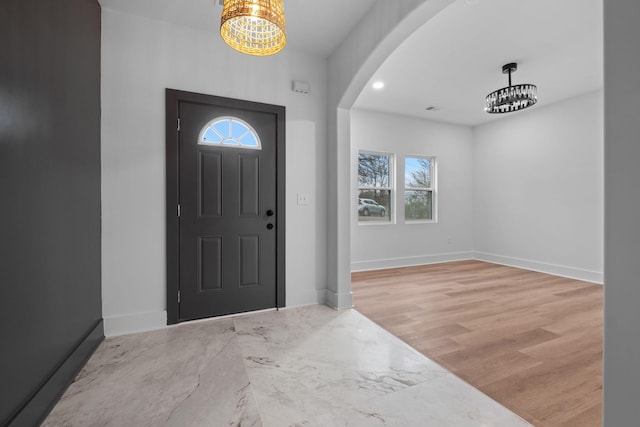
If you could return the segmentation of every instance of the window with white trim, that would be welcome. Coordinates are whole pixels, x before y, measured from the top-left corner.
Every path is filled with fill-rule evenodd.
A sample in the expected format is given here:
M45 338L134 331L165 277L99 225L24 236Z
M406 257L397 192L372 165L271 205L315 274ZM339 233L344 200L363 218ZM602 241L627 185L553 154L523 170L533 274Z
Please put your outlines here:
M250 149L257 150L261 150L261 143L258 135L251 125L241 119L236 117L225 116L216 118L205 125L200 132L197 144Z
M387 223L391 221L391 215L393 180L393 155L386 153L365 152L361 151L358 155L358 216L359 222L385 222Z
M404 201L405 205L405 221L409 222L416 221L433 221L435 218L435 212L434 208L435 200L435 158L431 157L405 157L405 164Z

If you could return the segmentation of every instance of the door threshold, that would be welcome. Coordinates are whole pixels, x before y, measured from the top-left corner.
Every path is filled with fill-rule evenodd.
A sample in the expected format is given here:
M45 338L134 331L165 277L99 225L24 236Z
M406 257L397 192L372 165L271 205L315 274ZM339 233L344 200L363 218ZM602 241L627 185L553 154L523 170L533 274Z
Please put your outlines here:
M211 317L199 319L189 320L183 321L179 323L174 325L169 326L178 326L187 324L191 324L204 322L209 321L225 319L236 317L240 317L257 314L275 311L281 310L278 308L267 308L269 309L264 309L252 311L237 313Z

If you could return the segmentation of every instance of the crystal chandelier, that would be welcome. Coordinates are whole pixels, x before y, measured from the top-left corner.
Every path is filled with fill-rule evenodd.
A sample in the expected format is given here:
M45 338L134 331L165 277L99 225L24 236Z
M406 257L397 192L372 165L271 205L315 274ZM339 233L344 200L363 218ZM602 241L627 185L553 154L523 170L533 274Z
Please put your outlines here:
M499 113L505 113L517 111L527 108L533 105L537 102L537 86L530 84L523 84L512 86L511 77L511 73L517 71L517 63L507 63L502 68L502 74L509 74L509 86L495 91L486 96L486 106L485 111L492 114Z
M236 50L249 55L264 56L275 54L284 48L286 40L285 18L282 0L224 0L220 30L221 37L230 46Z

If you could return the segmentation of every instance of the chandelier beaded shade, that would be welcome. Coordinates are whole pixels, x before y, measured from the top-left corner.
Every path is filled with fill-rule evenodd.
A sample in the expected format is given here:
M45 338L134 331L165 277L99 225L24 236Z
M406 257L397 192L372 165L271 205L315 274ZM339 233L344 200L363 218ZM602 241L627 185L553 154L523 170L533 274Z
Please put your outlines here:
M503 65L502 70L503 74L509 74L509 86L495 91L486 96L486 106L485 111L492 114L499 113L505 113L517 111L527 108L533 105L537 102L537 86L530 84L522 84L513 86L511 82L511 73L517 71L517 63L511 63Z
M285 18L282 0L224 0L220 30L221 36L226 43L236 50L249 55L264 56L275 54L284 48L286 40Z

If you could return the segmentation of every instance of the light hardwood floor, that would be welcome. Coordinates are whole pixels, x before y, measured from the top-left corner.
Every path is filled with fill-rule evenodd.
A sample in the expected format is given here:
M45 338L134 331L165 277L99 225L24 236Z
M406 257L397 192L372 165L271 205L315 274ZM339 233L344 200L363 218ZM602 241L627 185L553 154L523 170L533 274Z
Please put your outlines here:
M588 427L601 425L602 407L602 365L603 289L601 285L478 261L462 261L422 266L353 273L352 282L356 309L418 350L538 427Z

